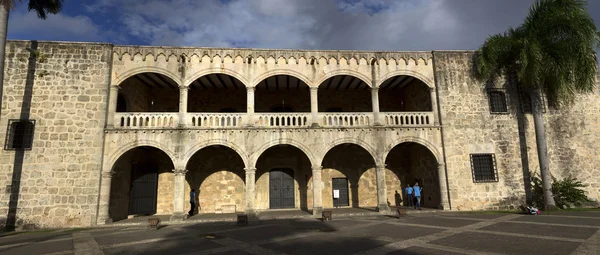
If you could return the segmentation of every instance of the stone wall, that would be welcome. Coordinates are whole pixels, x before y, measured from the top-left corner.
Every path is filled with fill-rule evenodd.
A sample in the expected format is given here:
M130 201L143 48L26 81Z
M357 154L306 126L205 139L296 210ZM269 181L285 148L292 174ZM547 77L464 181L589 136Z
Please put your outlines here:
M515 87L501 79L491 84L485 85L475 80L471 74L473 52L435 52L436 81L444 131L444 142L452 208L458 210L489 209L502 209L513 208L526 202L525 188L528 183L529 172L539 172L534 126L531 114L521 114L521 101ZM587 184L586 193L593 199L600 200L600 175L596 168L600 161L595 154L600 148L600 141L598 129L600 118L600 108L598 92L591 95L580 95L573 106L557 110L549 108L545 116L550 162L550 169L553 175L560 179L571 174ZM469 153L495 153L499 182L487 183L473 183ZM509 114L490 114L488 97L484 87L506 88Z
M112 46L107 44L40 42L36 44L28 41L8 41L6 47L4 86L0 127L0 143L4 146L6 131L9 119L19 119L21 115L36 120L35 130L32 149L24 152L0 150L0 186L4 191L12 185L14 195L19 201L9 206L10 194L3 192L0 196L0 218L6 218L10 206L16 206L17 225L29 227L66 227L87 226L95 222L98 195L99 177L102 159L103 139L111 58ZM28 47L38 51L37 57L30 58Z

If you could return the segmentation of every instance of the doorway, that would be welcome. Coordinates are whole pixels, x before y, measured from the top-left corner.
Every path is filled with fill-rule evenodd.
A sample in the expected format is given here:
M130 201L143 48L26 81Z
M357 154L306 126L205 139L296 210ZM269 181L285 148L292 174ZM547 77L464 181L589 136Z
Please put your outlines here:
M349 206L349 201L348 182L347 178L333 178L332 181L332 186L333 194L332 193L333 200L333 206L336 207L340 207Z
M294 181L293 174L293 170L289 168L277 168L271 170L269 174L269 188L270 208L274 209L295 208Z
M156 213L157 194L158 172L157 166L146 166L135 164L132 167L131 186L129 204L129 215L151 215Z

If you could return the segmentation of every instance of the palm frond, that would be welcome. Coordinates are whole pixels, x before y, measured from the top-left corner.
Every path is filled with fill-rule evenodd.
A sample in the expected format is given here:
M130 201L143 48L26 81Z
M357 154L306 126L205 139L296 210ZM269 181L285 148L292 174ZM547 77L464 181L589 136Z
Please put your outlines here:
M56 14L62 10L63 2L63 0L29 0L29 4L28 7L29 11L35 11L39 18L44 19L46 19L48 13L52 14Z

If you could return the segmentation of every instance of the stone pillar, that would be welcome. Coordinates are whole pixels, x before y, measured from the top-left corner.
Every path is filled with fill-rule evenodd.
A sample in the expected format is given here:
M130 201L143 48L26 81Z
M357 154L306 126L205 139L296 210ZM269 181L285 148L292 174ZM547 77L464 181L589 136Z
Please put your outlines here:
M383 212L385 212L390 210L389 206L387 202L386 189L385 167L385 165L377 165L376 168L376 175L377 189L378 207L378 211Z
M112 220L109 214L110 203L110 199L111 187L112 177L114 173L113 171L103 171L101 174L101 182L98 213L96 225L100 225L112 223Z
M109 99L108 110L107 123L107 127L109 128L113 128L114 126L115 115L117 107L118 96L118 92L120 88L120 87L116 85L112 85L110 86Z
M255 199L256 195L255 190L256 180L255 176L256 172L256 168L244 168L245 172L245 178L246 188L245 192L246 206L245 210L247 215L251 218L256 215L255 214Z
M448 188L446 180L445 164L439 164L438 167L439 184L440 188L440 202L439 209L445 210L449 210L450 209L448 197Z
M431 99L431 105L432 109L431 110L434 114L433 113L433 118L430 123L434 125L439 125L439 120L438 116L439 116L437 104L437 95L436 90L432 88L428 88L430 93Z
M318 87L310 87L310 93L311 113L312 125L313 127L317 127L319 126L318 113Z
M171 220L179 221L187 219L187 214L184 208L185 196L184 191L185 193L185 176L188 171L185 169L173 169L174 174L174 178L173 193L174 194L173 201L174 210L173 211L173 215L171 216ZM196 193L199 194L199 192Z
M381 125L379 107L379 101L378 92L379 88L377 88L373 87L372 89L371 87L372 100L372 104L374 119L374 125L378 126Z
M322 200L322 166L312 166L312 173L313 195L313 216L320 217L322 214L323 209Z
M247 87L247 115L246 119L247 123L245 124L248 126L254 126L254 120L253 122L254 116L254 104L255 98L254 94L255 90L255 87Z
M188 105L188 93L189 87L187 86L179 86L180 93L179 104L179 127L183 127L187 126L187 122L186 117Z

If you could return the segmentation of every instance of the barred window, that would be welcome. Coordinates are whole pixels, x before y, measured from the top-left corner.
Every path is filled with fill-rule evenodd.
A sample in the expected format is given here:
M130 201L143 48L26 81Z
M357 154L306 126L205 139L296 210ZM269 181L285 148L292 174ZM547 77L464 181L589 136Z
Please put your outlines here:
M488 93L490 104L490 109L492 113L508 113L506 96L504 92L499 90L489 90Z
M472 168L473 180L475 183L492 182L497 182L498 178L496 166L495 161L495 154L471 154L471 164Z
M5 142L5 150L30 150L32 147L33 137L35 125L35 120L26 120L10 119L7 130L7 134Z

